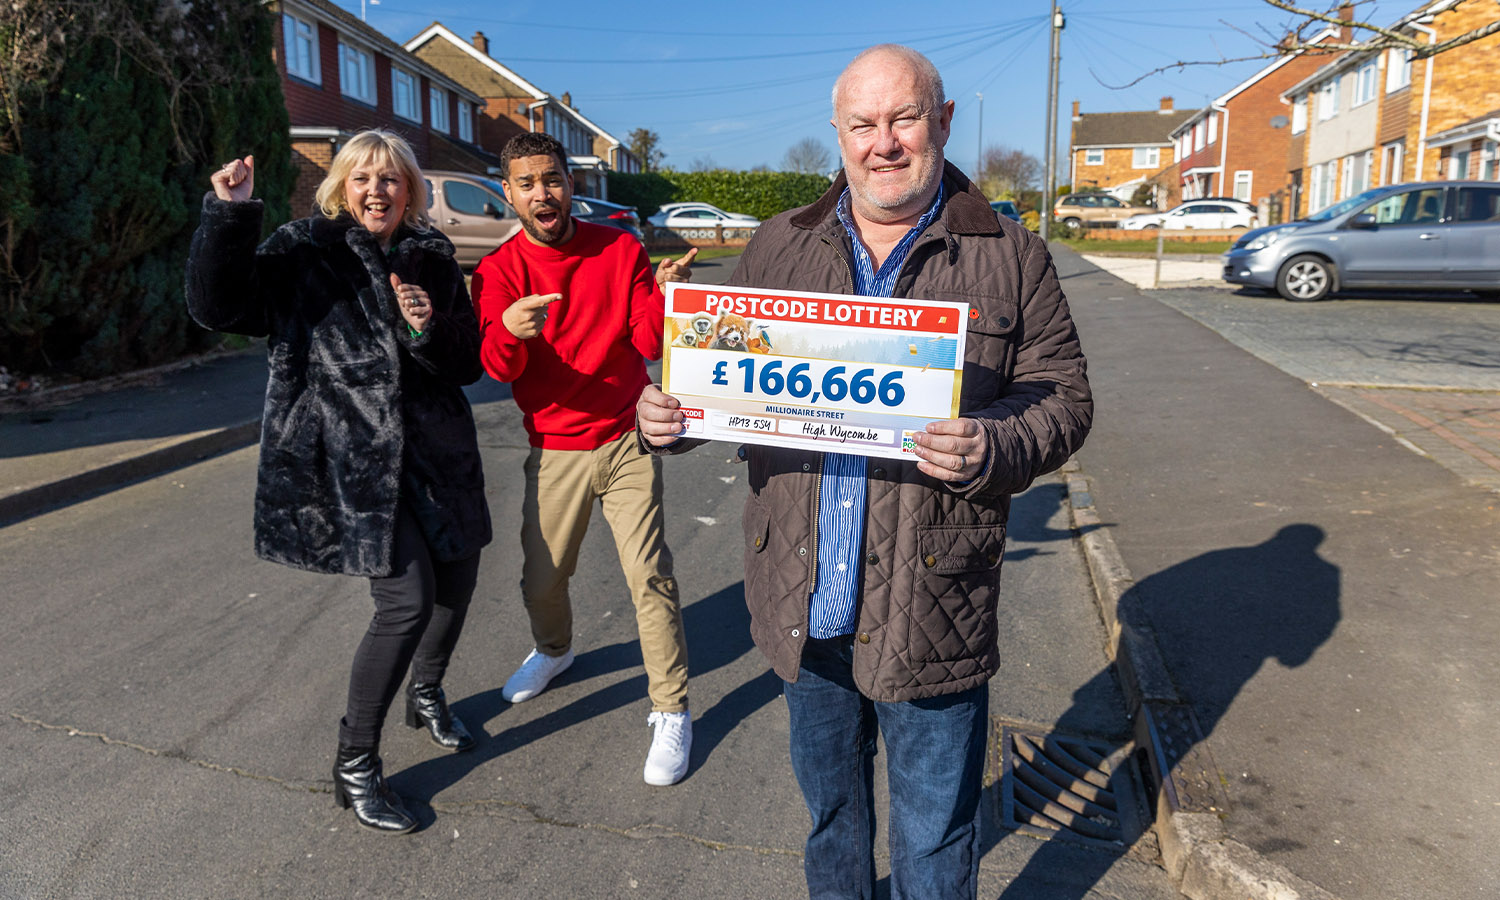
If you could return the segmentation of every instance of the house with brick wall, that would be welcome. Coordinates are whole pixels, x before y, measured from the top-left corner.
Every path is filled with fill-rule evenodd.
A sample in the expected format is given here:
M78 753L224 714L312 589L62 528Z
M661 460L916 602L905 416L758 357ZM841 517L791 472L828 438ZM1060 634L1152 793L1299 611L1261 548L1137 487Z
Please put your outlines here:
M1172 97L1163 97L1158 110L1137 112L1080 113L1078 101L1074 100L1070 139L1070 183L1073 191L1107 191L1127 201L1136 189L1174 161L1171 134L1185 120L1195 113L1191 110L1174 110Z
M1209 197L1231 197L1261 206L1263 222L1283 205L1288 170L1285 163L1291 139L1291 111L1282 98L1281 93L1319 68L1328 59L1308 53L1283 55L1221 95L1183 121L1170 135L1179 167L1181 198L1187 200ZM1308 42L1316 45L1334 36L1337 32L1329 28Z
M1293 108L1293 129L1302 140L1289 161L1289 176L1304 187L1298 214L1302 216L1377 185L1451 178L1489 180L1500 176L1500 34L1419 61L1409 51L1400 48L1348 52L1335 58L1283 94ZM1451 0L1431 0L1388 27L1429 43L1440 43L1495 20L1496 4L1458 4Z
M579 194L607 199L606 172L611 171L640 171L639 161L622 143L574 108L568 91L559 97L547 92L492 57L488 37L478 31L467 41L437 21L404 44L407 50L482 98L479 132L483 144L497 153L512 136L526 132L546 132L561 141L569 155L569 166Z
M277 0L270 5L277 16L276 59L289 118L293 158L298 174L292 197L292 210L299 215L311 211L315 192L335 154L358 131L379 126L400 134L409 141L421 167L483 172L497 160L481 148L475 126L481 97L416 57L357 18L327 0Z

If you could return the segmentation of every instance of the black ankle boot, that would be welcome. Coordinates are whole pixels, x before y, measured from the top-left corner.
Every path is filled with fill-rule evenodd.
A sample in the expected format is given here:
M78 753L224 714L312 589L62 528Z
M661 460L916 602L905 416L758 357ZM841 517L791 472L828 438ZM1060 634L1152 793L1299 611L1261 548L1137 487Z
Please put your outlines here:
M462 722L451 714L440 684L411 682L406 690L406 724L413 728L420 728L425 726L432 741L441 747L454 752L460 752L472 749L476 743Z
M407 812L398 796L391 792L383 776L382 762L375 749L341 747L338 750L333 775L336 802L342 808L353 808L357 820L361 826L384 833L401 834L412 831L417 825L415 819Z

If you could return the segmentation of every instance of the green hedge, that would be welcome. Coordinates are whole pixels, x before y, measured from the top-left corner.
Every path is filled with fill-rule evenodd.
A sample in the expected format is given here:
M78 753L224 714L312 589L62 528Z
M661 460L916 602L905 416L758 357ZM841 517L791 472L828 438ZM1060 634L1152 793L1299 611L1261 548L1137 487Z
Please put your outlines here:
M8 241L0 244L0 365L25 373L96 376L160 363L212 345L219 338L190 322L183 298L184 264L210 174L221 161L250 152L256 156L256 195L267 200L267 226L286 220L293 179L286 114L272 53L274 19L262 4L109 0L91 6L72 1L57 3L59 11L86 10L65 19L55 67L41 80L13 67L0 70L18 105L0 111L0 229ZM0 11L0 59L12 59L33 37Z
M681 172L667 170L651 173L608 173L608 188L611 201L636 207L642 216L651 216L664 204L673 201L696 201L709 203L728 211L748 214L764 220L784 211L812 203L828 189L831 182L823 175L780 172L743 172L723 170L700 172Z

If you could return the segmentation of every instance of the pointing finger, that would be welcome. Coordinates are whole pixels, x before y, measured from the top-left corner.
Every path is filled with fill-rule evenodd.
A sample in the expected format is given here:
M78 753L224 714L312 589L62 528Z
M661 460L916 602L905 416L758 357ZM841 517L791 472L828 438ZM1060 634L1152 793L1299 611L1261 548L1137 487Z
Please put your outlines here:
M680 266L690 266L698 251L698 247L693 247L680 259L675 263Z

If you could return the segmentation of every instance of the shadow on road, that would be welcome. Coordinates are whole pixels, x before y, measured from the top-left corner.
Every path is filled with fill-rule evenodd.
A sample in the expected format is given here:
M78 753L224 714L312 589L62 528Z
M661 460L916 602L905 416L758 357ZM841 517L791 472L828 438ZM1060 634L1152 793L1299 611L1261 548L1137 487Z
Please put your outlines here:
M1301 666L1332 636L1340 620L1340 570L1316 553L1326 533L1312 524L1291 524L1259 545L1229 548L1205 553L1145 578L1121 598L1119 614L1127 622L1137 609L1154 631L1179 694L1190 703L1204 738L1210 736L1234 699L1270 659L1290 668ZM1003 900L1082 900L1130 847L1082 846L1063 837L1045 841L1002 894ZM1101 670L1075 692L1073 705L1059 718L1054 729L1063 734L1088 735L1100 698L1113 690L1113 666ZM1004 824L998 821L1003 784L997 781L988 791L981 810L997 819L985 824L984 849L987 853L1004 835Z
M578 654L572 667L557 677L541 697L527 702L543 706L567 685L624 672L635 673L522 723L488 734L488 724L504 715L511 705L503 700L498 687L453 702L453 712L469 726L479 743L472 752L428 759L389 777L400 796L423 805L485 763L593 718L639 702L648 694L638 641L614 643ZM690 657L690 678L697 678L735 662L753 649L749 634L749 615L743 600L743 582L738 582L684 607L683 617ZM707 710L695 711L689 778L737 724L781 695L781 681L768 671L730 690Z

